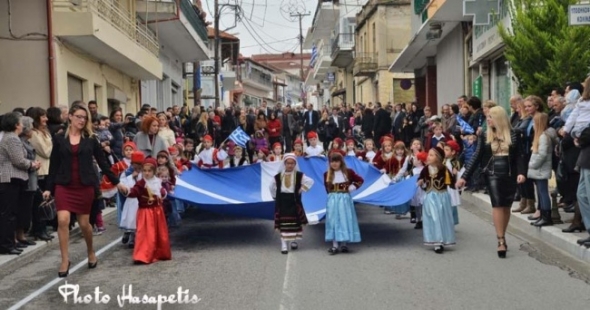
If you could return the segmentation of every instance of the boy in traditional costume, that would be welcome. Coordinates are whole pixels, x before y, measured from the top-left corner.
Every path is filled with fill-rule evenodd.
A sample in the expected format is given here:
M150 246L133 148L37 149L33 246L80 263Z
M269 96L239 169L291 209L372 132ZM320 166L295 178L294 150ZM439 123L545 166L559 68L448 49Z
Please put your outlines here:
M234 155L232 159L230 159L230 167L238 167L242 166L249 165L248 159L247 156L244 156L243 149L240 145L236 145L234 149Z
M163 200L167 194L166 190L163 188L161 180L155 176L157 165L156 159L148 158L144 162L142 168L143 179L139 180L129 191L127 197L138 198L139 206L137 214L137 221L136 244L133 255L134 262L148 264L158 261L172 259L167 225L163 207Z
M224 168L224 161L228 156L227 152L222 149L224 148L219 149L212 147L213 141L212 137L209 135L205 135L203 138L203 148L198 155L195 155L194 161L199 168L203 169L220 168L220 169Z
M291 240L290 247L293 251L298 248L297 240L302 238L302 226L308 223L306 215L302 205L302 201L301 196L302 192L308 191L313 185L314 181L302 173L298 171L296 157L294 153L288 153L284 155L282 166L279 173L274 177L270 188L271 194L275 200L275 229L279 230L281 234L281 254L288 254L288 247L287 242Z
M322 145L318 143L318 136L316 132L312 131L311 131L307 134L307 138L310 144L305 150L305 156L311 157L316 156L323 156L324 154L324 150Z
M122 206L121 216L119 220L119 228L124 231L122 239L122 244L127 244L129 248L134 248L135 242L135 237L138 203L138 198L123 197L122 200L123 208ZM121 175L120 181L128 188L135 186L136 182L142 179L141 170L142 172L142 166L145 159L144 153L140 151L134 151L131 156L131 165L129 169Z
M458 143L453 140L449 140L444 147L445 157L443 164L449 169L455 179L461 169L461 165L459 159L458 161L457 155L460 151L460 147ZM449 186L447 188L451 199L453 214L454 224L457 225L459 224L458 206L459 206L461 202L460 195L458 190Z

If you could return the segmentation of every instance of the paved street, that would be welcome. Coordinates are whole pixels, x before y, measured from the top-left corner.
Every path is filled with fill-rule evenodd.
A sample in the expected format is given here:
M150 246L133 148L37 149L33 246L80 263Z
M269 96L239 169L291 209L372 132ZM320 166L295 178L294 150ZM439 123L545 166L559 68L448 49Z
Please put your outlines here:
M101 254L98 269L90 271L84 266L67 277L68 283L80 284L80 294L93 294L96 286L111 298L109 305L73 305L71 296L66 306L58 290L61 281L27 303L23 309L115 309L124 284L133 284L133 295L175 294L179 286L190 290L189 296L196 294L201 301L195 305L164 305L163 309L498 309L550 309L559 308L586 309L590 301L590 268L525 237L510 235L507 239L509 247L508 260L498 260L495 251L496 240L488 215L467 204L460 212L461 222L457 229L458 246L440 255L421 245L421 232L414 230L408 219L398 220L382 213L382 209L361 205L358 210L363 242L351 247L352 253L328 256L323 238L323 225L308 227L298 250L287 255L281 255L278 237L269 221L230 218L194 211L189 214L182 227L172 232L173 260L145 266L132 265L130 250L118 244ZM40 253L0 267L0 309L6 309L55 279L59 260L57 242ZM98 250L119 237L111 216L107 233L95 238ZM84 259L84 244L79 238L73 241L73 267ZM126 304L125 309L156 309L156 305L132 307Z

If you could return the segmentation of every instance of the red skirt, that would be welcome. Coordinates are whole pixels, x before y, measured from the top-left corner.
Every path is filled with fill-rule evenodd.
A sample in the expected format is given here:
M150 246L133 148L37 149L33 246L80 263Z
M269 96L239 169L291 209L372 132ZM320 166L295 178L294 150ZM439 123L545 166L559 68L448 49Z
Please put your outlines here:
M171 251L167 225L166 220L162 206L156 206L147 208L139 207L137 214L137 226L134 251L133 256L134 261L148 264L163 260L171 260Z
M77 214L90 214L95 195L95 190L93 186L75 185L64 186L60 185L56 185L55 192L55 203L57 211L68 211Z

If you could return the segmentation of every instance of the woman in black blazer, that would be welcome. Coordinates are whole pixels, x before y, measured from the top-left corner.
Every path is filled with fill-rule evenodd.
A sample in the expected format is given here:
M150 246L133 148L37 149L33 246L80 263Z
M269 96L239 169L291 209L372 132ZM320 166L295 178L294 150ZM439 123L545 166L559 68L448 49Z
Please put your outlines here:
M92 227L89 222L90 212L95 195L95 189L99 181L99 177L95 172L93 160L97 162L101 170L120 191L126 193L127 189L112 172L102 150L99 142L92 130L92 124L89 120L90 113L85 105L75 103L70 109L68 126L64 134L58 134L53 139L53 147L50 159L49 174L46 181L47 190L43 194L44 199L48 199L54 193L57 212L58 224L58 234L62 259L58 274L59 278L68 276L70 266L68 249L69 241L69 228L71 212L75 214L87 245L88 261L88 268L92 269L96 267L98 261L93 249L92 240Z

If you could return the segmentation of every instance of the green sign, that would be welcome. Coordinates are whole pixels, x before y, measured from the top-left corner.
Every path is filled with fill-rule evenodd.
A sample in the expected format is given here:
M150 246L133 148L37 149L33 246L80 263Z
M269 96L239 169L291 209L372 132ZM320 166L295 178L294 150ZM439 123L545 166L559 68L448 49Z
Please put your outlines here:
M473 96L475 96L481 99L482 99L482 90L483 82L483 78L480 74L473 82L472 87L472 92Z

